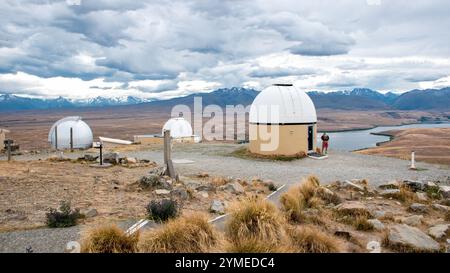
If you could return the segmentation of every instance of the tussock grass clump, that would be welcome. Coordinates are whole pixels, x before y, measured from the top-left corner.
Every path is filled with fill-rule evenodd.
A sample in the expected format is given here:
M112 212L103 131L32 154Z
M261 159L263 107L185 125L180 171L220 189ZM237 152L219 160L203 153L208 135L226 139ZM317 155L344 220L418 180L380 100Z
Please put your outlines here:
M285 222L275 205L260 198L253 197L234 204L231 208L228 222L226 223L225 232L229 240L231 245L228 249L238 252L278 252L280 246L286 238L285 229L284 231Z
M84 217L79 211L78 209L72 210L70 202L66 201L62 201L60 205L59 210L51 208L47 214L46 212L46 223L48 227L53 228L61 228L74 226L77 224L78 220Z
M139 235L138 233L129 236L124 233L121 229L114 225L108 225L99 227L89 230L82 240L81 247L81 252L86 253L132 253L137 252L137 246Z
M212 225L208 222L208 218L202 214L196 213L168 221L163 227L142 234L138 247L140 252L155 253L203 253L209 251L221 242L219 235L214 229Z
M374 228L373 224L369 222L367 217L361 216L354 218L352 223L356 230L365 231L370 231L374 230Z
M213 177L211 180L211 184L217 187L225 185L230 182L230 179L222 177Z
M287 216L289 220L296 222L301 222L304 217L302 212L306 209L311 208L319 208L325 203L316 193L320 186L319 180L315 176L311 176L306 179L304 179L300 185L292 187L285 193L280 197L280 201Z
M288 233L291 241L291 251L298 253L334 253L341 252L341 243L338 239L323 232L314 227L306 225L293 228L289 229Z
M412 203L415 201L417 201L417 197L415 193L406 185L401 185L399 188L400 191L397 193L395 193L388 196L391 197L395 199L404 203Z

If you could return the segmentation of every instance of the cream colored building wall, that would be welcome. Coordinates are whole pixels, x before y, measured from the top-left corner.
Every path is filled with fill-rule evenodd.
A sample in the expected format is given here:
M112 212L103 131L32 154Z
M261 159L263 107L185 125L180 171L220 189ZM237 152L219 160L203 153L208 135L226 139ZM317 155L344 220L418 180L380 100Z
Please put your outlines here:
M308 127L313 125L313 150L315 150L317 146L317 128L316 124L306 125L262 125L250 124L249 129L250 143L249 148L252 153L267 155L294 155L301 152L308 153ZM269 132L279 129L278 137L279 137L278 145L276 145L276 133L272 134L275 149L270 151L264 150L263 151L264 145L268 145L270 142L267 137L264 133L261 136L261 132Z

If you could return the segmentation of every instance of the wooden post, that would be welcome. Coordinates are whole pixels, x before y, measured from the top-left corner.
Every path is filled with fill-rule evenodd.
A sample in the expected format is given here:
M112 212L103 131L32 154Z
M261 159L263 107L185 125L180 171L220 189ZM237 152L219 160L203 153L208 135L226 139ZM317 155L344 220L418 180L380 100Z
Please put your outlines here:
M73 151L73 129L71 126L70 131L70 147L72 153Z
M55 126L55 149L58 150L58 126Z
M100 153L100 165L103 165L103 151L102 153L103 145L101 141L100 143L100 147L99 145Z
M164 173L174 179L176 179L177 175L176 175L171 156L171 141L170 130L166 130L165 132L164 130L164 163L166 167L166 173Z
M8 140L6 141L7 143L7 156L8 162L11 161L11 148L12 140Z

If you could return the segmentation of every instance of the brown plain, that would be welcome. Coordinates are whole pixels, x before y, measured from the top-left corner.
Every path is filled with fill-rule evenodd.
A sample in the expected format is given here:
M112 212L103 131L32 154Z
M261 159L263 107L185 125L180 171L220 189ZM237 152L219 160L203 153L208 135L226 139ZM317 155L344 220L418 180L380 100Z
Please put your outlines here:
M431 128L429 129L415 129L395 130L383 132L382 133L393 137L392 141L382 144L378 147L368 149L360 151L358 153L370 155L380 155L410 160L412 151L416 151L416 160L421 161L450 165L450 128Z

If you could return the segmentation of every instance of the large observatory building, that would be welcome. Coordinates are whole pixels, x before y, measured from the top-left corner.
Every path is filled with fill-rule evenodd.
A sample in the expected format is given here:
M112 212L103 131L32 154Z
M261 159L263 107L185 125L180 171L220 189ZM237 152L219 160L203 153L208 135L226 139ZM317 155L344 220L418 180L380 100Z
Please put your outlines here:
M265 155L279 155L292 156L303 152L306 153L316 150L317 120L315 107L309 96L304 92L290 84L275 84L265 89L258 94L251 106L249 121L250 152Z

